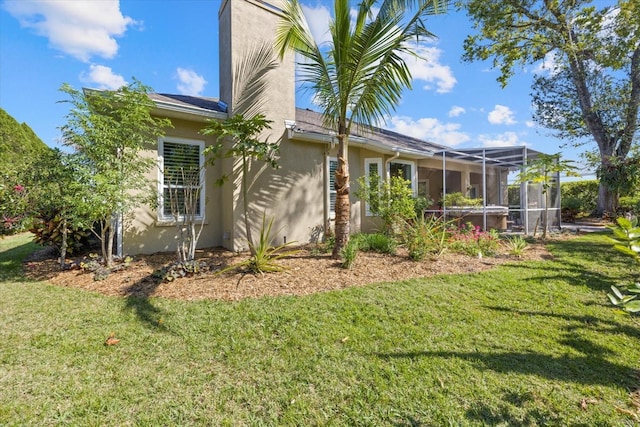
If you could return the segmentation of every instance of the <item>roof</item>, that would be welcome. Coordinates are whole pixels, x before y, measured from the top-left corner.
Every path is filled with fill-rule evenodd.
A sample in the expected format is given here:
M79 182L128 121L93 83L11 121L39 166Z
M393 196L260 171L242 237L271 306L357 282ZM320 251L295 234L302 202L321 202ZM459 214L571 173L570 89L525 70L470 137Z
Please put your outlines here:
M398 153L406 157L417 159L444 155L446 159L465 162L482 163L491 166L503 167L513 169L525 164L528 159L536 158L541 153L523 146L460 149L456 149L405 135L378 127L372 127L370 132L352 132L350 136L350 145L364 147L379 152L393 154ZM214 118L219 119L227 119L227 105L214 98L169 94L154 93L148 95L156 104L163 114L171 117L191 119L198 116L203 121ZM295 125L289 132L289 138L324 143L335 143L335 132L323 126L323 114L309 109L296 108Z
M202 97L183 95L152 93L148 97L156 103L158 110L162 111L164 115L177 118L191 119L195 116L200 117L202 121L209 119L223 119L227 118L227 110L226 105L215 98Z
M356 131L351 133L349 138L350 144L367 147L375 151L380 151L392 153L400 153L410 157L419 158L432 157L434 153L447 147L436 144L377 127L372 127L370 132L360 132ZM296 108L295 126L293 130L293 135L294 139L314 139L320 142L329 142L336 133L323 126L323 114L308 109Z

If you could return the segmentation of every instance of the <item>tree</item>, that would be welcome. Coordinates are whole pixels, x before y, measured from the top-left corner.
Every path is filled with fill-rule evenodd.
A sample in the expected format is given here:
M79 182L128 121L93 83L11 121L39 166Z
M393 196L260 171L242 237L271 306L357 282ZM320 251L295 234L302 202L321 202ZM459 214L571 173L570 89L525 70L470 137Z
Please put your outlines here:
M271 143L267 140L260 139L263 132L271 128L272 121L267 119L263 111L266 100L264 94L267 87L266 75L277 66L271 47L263 43L255 45L246 52L236 67L234 85L233 116L221 122L217 121L212 121L200 132L205 135L217 135L218 143L205 149L205 154L211 156L208 160L209 164L222 157L241 158L241 190L243 198L243 210L246 236L248 241L251 254L255 256L255 242L253 241L249 219L248 195L249 189L248 180L250 161L264 161L274 168L278 168L277 155L279 148L278 143ZM223 177L221 183L228 177ZM226 146L224 139L228 139Z
M80 244L74 238L81 239L92 226L92 220L85 205L90 190L91 171L82 157L76 153L65 153L57 149L53 149L38 157L34 162L28 178L32 186L29 196L29 206L35 221L44 222L39 225L35 223L32 231L36 236L38 243L56 246L60 253L60 264L61 270L65 266L67 252L74 248L73 244ZM62 236L58 239L53 238L54 235ZM40 233L43 228L47 232Z
M543 213L543 239L546 239L548 228L548 211L550 202L549 198L551 186L560 184L556 180L556 176L560 174L565 174L568 176L578 176L576 168L571 160L561 160L561 154L557 153L552 155L540 153L536 159L525 164L516 178L516 183L525 183L530 182L537 183L542 185L542 193L545 197L545 205Z
M71 98L62 102L71 104L71 109L66 118L68 123L61 127L64 144L75 148L91 171L90 191L85 193L84 207L91 218L99 224L100 228L94 231L101 242L102 255L107 267L111 268L113 261L113 247L118 219L123 220L130 211L141 203L155 197L157 193L146 176L155 163L155 159L141 155L142 151L156 144L158 138L171 123L168 119L162 119L151 116L151 112L155 105L148 95L151 89L134 79L134 82L114 91L76 90L66 83L59 89Z
M298 0L288 0L283 6L283 17L277 29L276 46L281 58L289 51L294 51L304 59L299 65L302 81L314 91L315 98L323 111L324 126L336 131L338 143L338 164L335 174L335 227L336 241L332 256L337 259L348 241L350 233L350 181L348 159L349 136L353 127L369 128L374 124L381 122L398 105L404 88L411 88L411 74L402 54L415 55L410 43L433 35L426 29L423 19L428 15L445 11L447 2L443 0L422 0L418 2L399 0L384 0L380 3L374 0L365 0L360 2L354 20L349 0L334 0L334 18L329 26L331 41L326 48L318 46L312 35Z
M497 80L505 87L518 64L522 66L546 59L555 62L550 75L538 75L533 86L533 102L536 109L535 118L538 123L556 131L556 135L580 146L587 139L595 142L599 159L599 173L604 175L615 170L610 165L621 165L632 147L637 141L637 132L640 125L640 3L636 0L619 0L617 5L597 9L590 0L560 1L506 0L501 2L478 0L468 0L463 3L480 32L465 39L465 60L485 60L493 57L493 64L502 71ZM599 212L615 210L617 201L616 190L608 186L606 176L599 188L598 208Z
M232 142L227 149L222 142L206 148L204 153L214 158L239 156L241 160L241 189L243 196L243 205L246 237L248 241L252 255L254 255L253 242L249 220L248 203L248 189L249 161L254 160L265 161L274 168L278 167L276 156L279 148L277 143L271 143L259 139L259 135L266 129L270 129L271 121L266 119L264 115L258 114L250 118L246 118L241 114L236 114L222 122L212 121L201 133L206 134L212 134L217 135L219 139L230 138Z

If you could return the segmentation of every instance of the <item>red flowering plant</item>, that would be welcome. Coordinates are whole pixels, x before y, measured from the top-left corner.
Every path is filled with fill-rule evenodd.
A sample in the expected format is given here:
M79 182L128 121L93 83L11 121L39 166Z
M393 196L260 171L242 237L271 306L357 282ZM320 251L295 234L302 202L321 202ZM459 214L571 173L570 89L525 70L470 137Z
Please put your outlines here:
M10 235L24 230L25 224L27 217L27 207L28 191L23 185L10 183L8 177L2 177L6 178L0 182L0 235Z
M470 222L466 223L454 228L450 232L450 237L449 246L451 250L471 256L492 256L496 254L499 247L499 235L495 230L483 231L480 226L474 225Z

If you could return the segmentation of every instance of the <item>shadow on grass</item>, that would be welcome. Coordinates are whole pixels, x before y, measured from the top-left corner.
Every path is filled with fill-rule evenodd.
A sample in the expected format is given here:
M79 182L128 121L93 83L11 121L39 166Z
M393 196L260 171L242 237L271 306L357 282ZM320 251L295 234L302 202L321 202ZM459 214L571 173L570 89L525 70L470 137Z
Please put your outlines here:
M481 369L488 369L500 373L515 373L535 376L551 380L588 385L616 386L615 387L627 386L631 387L634 382L634 376L638 374L635 369L614 363L602 358L600 347L594 344L593 348L597 349L596 354L586 353L582 355L565 355L557 356L535 353L505 352L467 352L445 351L422 351L375 354L380 358L389 360L404 358L408 359L429 358L456 359L465 360ZM582 350L589 350L584 344L581 339Z
M626 335L630 338L636 339L640 339L640 327L636 327L629 325L622 324L618 322L598 318L594 316L584 315L579 316L553 313L540 311L520 310L499 306L484 306L486 309L525 316L536 316L561 319L567 322L573 322L573 324L568 324L561 329L568 332L583 329L587 324L591 330L604 333L610 333L615 335L620 334Z
M542 269L538 263L525 263L511 264L507 267L516 270L526 270L543 273L535 275L521 280L525 281L542 282L552 280L563 281L573 286L585 286L596 291L608 291L612 285L616 285L633 279L632 259L619 253L600 235L596 241L591 240L577 239L549 243L548 247L554 255L553 266L546 265ZM597 265L597 270L592 267Z
M466 418L471 420L480 421L487 425L506 425L515 427L557 425L562 425L562 418L550 411L544 410L534 407L522 411L529 405L536 405L536 400L540 398L530 392L522 393L515 393L510 391L503 394L501 401L495 408L482 402L477 402L473 403L471 408L466 411ZM514 408L519 408L520 415L515 414Z
M26 257L41 247L32 242L28 242L21 245L0 252L0 281L26 282L30 282L34 281L24 276L23 263Z
M150 275L139 280L125 289L125 299L124 310L133 312L142 324L148 328L167 332L171 332L166 326L164 322L167 312L158 307L153 304L150 298L160 284L158 280Z

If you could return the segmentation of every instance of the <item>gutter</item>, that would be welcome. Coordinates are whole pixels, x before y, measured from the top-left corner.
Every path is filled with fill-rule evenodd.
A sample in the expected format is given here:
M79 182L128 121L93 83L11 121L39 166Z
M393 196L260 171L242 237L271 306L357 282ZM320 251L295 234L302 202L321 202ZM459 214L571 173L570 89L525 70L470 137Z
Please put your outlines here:
M432 152L414 150L403 148L386 146L376 141L367 139L359 136L349 136L349 145L361 148L367 148L377 152L394 156L393 159L398 158L401 154L412 159L420 159L433 157L434 153ZM287 133L288 139L293 140L327 144L330 145L335 144L335 137L329 135L312 132L306 132L300 129L287 127Z

